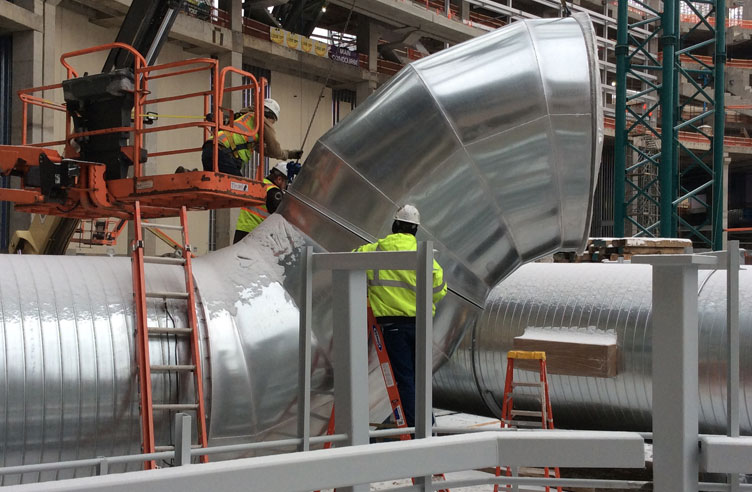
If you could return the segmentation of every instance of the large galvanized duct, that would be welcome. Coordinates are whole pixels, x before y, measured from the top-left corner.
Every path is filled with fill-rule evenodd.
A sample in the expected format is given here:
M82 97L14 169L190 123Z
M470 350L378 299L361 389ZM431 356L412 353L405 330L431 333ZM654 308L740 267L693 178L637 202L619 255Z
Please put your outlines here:
M523 266L491 291L479 323L464 339L450 361L437 372L434 379L435 403L445 408L451 408L499 417L506 367L506 352L512 348L514 338L531 329L547 331L576 342L601 332L616 335L618 348L618 374L612 378L550 375L550 393L556 427L619 429L649 431L651 427L651 267L643 265L595 264L548 264L538 263ZM726 353L725 343L726 271L700 271L698 285L699 332L699 417L701 432L724 433L726 418ZM749 354L752 348L752 269L745 268L740 271L740 354ZM741 356L741 402L740 421L743 434L752 434L752 358ZM516 370L516 380L532 382L538 373Z
M602 125L594 35L587 16L520 22L424 59L401 72L318 142L280 209L240 243L194 260L211 445L289 437L295 432L298 314L295 302L301 279L298 262L303 246L342 251L388 233L398 203L415 202L422 211L421 239L433 240L450 289L435 318L435 362L444 363L466 328L474 326L489 289L523 262L554 251L581 249L588 229L592 195L600 156ZM0 466L139 452L140 445L130 264L128 258L32 257L0 255L0 399ZM313 429L324 428L331 404L331 369L328 358L331 341L330 278L321 274L315 276ZM155 402L189 401L192 397L190 378L155 374ZM150 326L185 326L180 301L150 301ZM180 291L182 269L157 265L147 271L147 291ZM186 348L180 340L156 339L149 343L154 365L187 361ZM56 479L91 474L88 469L8 477L2 483ZM169 441L168 416L157 414L158 444Z

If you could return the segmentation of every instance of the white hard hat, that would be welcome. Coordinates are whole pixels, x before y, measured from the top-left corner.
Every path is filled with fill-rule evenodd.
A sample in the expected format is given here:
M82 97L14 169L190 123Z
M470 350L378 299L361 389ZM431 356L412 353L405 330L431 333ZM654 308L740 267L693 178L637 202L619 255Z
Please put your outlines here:
M267 110L274 114L275 118L279 120L281 110L278 102L271 98L267 98L264 102L265 111Z
M286 177L288 176L287 166L287 162L278 162L272 169L276 170Z
M394 220L396 220L413 224L418 225L420 224L420 215L418 210L415 206L410 204L407 204L400 207L396 212L394 216Z

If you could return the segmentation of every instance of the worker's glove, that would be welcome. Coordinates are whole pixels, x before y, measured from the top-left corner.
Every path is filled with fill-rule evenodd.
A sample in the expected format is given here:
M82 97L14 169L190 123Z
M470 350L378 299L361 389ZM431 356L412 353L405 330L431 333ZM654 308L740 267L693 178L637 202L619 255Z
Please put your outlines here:
M298 160L302 157L303 153L303 150L291 150L293 151L289 151L289 158L292 159Z

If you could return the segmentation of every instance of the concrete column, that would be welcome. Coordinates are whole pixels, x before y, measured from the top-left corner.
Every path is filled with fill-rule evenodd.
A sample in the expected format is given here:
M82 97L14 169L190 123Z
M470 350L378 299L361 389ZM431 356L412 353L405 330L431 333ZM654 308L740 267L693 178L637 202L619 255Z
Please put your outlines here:
M11 99L11 110L12 110L10 143L16 145L22 142L22 103L15 94L17 90L43 85L43 45L44 37L42 32L29 30L13 33L12 38L12 53L13 69L11 73L11 80L13 95ZM42 142L42 108L34 108L28 112L27 137L28 142ZM12 207L9 222L9 232L28 229L31 222L31 214L25 213L13 213ZM43 2L39 0L16 0L15 4L38 14L43 12ZM19 178L11 178L11 188L20 186Z
M244 46L242 20L242 0L225 0L224 6L230 12L232 35L231 51L218 54L219 69L229 66L242 69L243 65L243 52ZM213 239L216 249L220 249L231 244L234 236L235 225L231 219L231 209L218 209L213 212L215 217L214 224ZM242 95L240 91L235 91L226 95L224 100L219 103L224 107L240 110L242 106ZM241 81L239 76L233 74L226 84L239 85Z
M752 20L752 0L745 0L740 4L744 7L743 10L742 16L743 20ZM737 3L739 2L734 2Z
M470 8L470 4L468 1L462 0L460 8L461 12L461 18L464 22L469 20Z
M216 209L215 213L214 241L217 250L232 244L234 234L235 226L231 219L231 209ZM233 66L241 69L243 64L242 51L232 51L223 53L218 56L219 64L219 68L221 69L227 66ZM227 94L224 99L220 104L226 108L232 108L237 111L242 108L242 95L240 91L235 91ZM227 81L227 85L239 85L241 82L239 76L234 75ZM234 38L236 33L232 33Z
M59 55L57 52L58 43L57 34L57 24L58 6L61 0L48 0L44 3L43 10L43 17L44 27L42 72L43 85L49 85L61 82L60 81L55 69L59 66ZM55 111L48 109L42 109L42 134L41 136L44 141L50 141L54 139L54 115ZM44 98L51 99L51 94L45 93Z
M18 90L25 88L43 86L43 33L34 31L24 31L13 34L13 69L11 73L13 90ZM29 108L27 126L27 143L42 142L42 112L40 107ZM11 143L20 145L22 137L22 105L18 97L12 97L12 111L15 116L11 122Z
M368 68L370 72L376 72L377 68L378 52L378 42L380 37L384 30L383 27L369 20L359 23L357 35L357 52L368 55Z
M365 100L369 96L376 90L377 84L375 80L367 80L357 84L355 89L356 95L356 104L361 105Z

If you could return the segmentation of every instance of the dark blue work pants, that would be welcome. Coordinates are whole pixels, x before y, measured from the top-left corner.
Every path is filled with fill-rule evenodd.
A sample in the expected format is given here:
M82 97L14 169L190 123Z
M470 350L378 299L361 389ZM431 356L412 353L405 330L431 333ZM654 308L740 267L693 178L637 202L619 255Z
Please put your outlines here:
M415 334L416 328L414 320L410 321L406 320L392 323L381 323L385 344L397 385L407 425L412 428L415 424Z
M238 176L242 176L241 172L242 160L235 158L231 150L223 145L218 145L218 172ZM213 144L210 139L202 146L202 164L204 171L213 171Z

